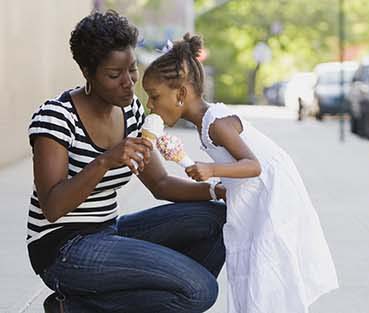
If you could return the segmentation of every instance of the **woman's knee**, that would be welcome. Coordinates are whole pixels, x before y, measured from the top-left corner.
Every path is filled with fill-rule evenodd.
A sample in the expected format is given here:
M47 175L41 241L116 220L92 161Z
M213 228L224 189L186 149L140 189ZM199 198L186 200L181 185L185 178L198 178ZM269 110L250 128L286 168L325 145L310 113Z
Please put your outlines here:
M203 281L203 283L201 287L198 291L193 300L198 303L200 311L204 311L208 309L213 306L214 302L215 303L218 296L218 284L214 276L209 273L208 278L207 280Z
M215 277L208 271L204 268L205 269L201 269L201 273L194 271L192 273L188 273L187 280L182 299L182 308L188 308L188 312L203 312L210 308L216 301L218 294L218 284Z

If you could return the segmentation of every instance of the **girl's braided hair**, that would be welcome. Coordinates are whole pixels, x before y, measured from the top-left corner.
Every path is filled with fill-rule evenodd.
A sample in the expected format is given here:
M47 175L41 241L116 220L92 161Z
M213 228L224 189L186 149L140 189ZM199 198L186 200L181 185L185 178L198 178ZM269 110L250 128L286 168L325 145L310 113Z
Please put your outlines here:
M186 33L182 40L174 42L172 49L152 62L145 71L143 78L144 80L149 77L153 77L166 83L171 88L175 89L180 87L185 82L191 83L197 95L201 96L203 92L204 78L204 70L202 65L198 59L203 45L202 38L197 35L192 36L188 33Z

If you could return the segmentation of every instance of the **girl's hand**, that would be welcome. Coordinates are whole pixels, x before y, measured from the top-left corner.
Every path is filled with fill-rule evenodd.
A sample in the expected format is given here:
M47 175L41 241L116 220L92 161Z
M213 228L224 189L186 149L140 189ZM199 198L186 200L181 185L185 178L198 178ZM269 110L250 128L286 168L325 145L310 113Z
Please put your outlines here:
M107 169L113 168L120 167L125 165L129 167L132 172L137 175L140 173L137 171L142 171L147 163L149 162L151 154L153 148L152 143L148 140L144 138L125 138L123 141L111 149L105 152L101 157ZM138 165L137 169L132 162L133 159Z
M196 162L195 165L190 166L185 169L186 174L193 179L197 181L205 181L210 178L214 176L213 164L209 163Z

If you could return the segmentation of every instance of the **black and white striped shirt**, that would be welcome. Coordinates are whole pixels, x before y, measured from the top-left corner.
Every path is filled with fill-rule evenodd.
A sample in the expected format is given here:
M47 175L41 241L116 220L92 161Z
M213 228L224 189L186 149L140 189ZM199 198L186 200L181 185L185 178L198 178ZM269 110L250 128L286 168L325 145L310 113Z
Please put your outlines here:
M125 166L108 170L89 197L75 209L53 223L48 222L43 214L39 203L36 189L34 185L29 208L27 241L28 249L32 265L37 274L45 268L52 263L60 246L67 240L79 233L87 233L92 232L106 224L113 223L117 217L118 207L116 190L129 182L132 173L128 167ZM70 95L69 90L56 99L46 101L34 114L29 129L29 135L32 146L35 136L46 136L55 140L67 149L69 158L68 171L68 178L72 177L78 173L88 164L105 151L93 143L79 117ZM131 105L124 108L125 128L124 137L138 137L144 120L144 110L136 96Z

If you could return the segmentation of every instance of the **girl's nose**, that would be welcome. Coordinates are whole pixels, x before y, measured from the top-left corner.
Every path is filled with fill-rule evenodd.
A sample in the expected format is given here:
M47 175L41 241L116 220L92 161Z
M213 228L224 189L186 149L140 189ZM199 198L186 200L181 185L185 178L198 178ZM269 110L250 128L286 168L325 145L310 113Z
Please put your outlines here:
M151 98L149 98L146 105L149 110L151 111L155 108L154 107L151 100L149 99Z

